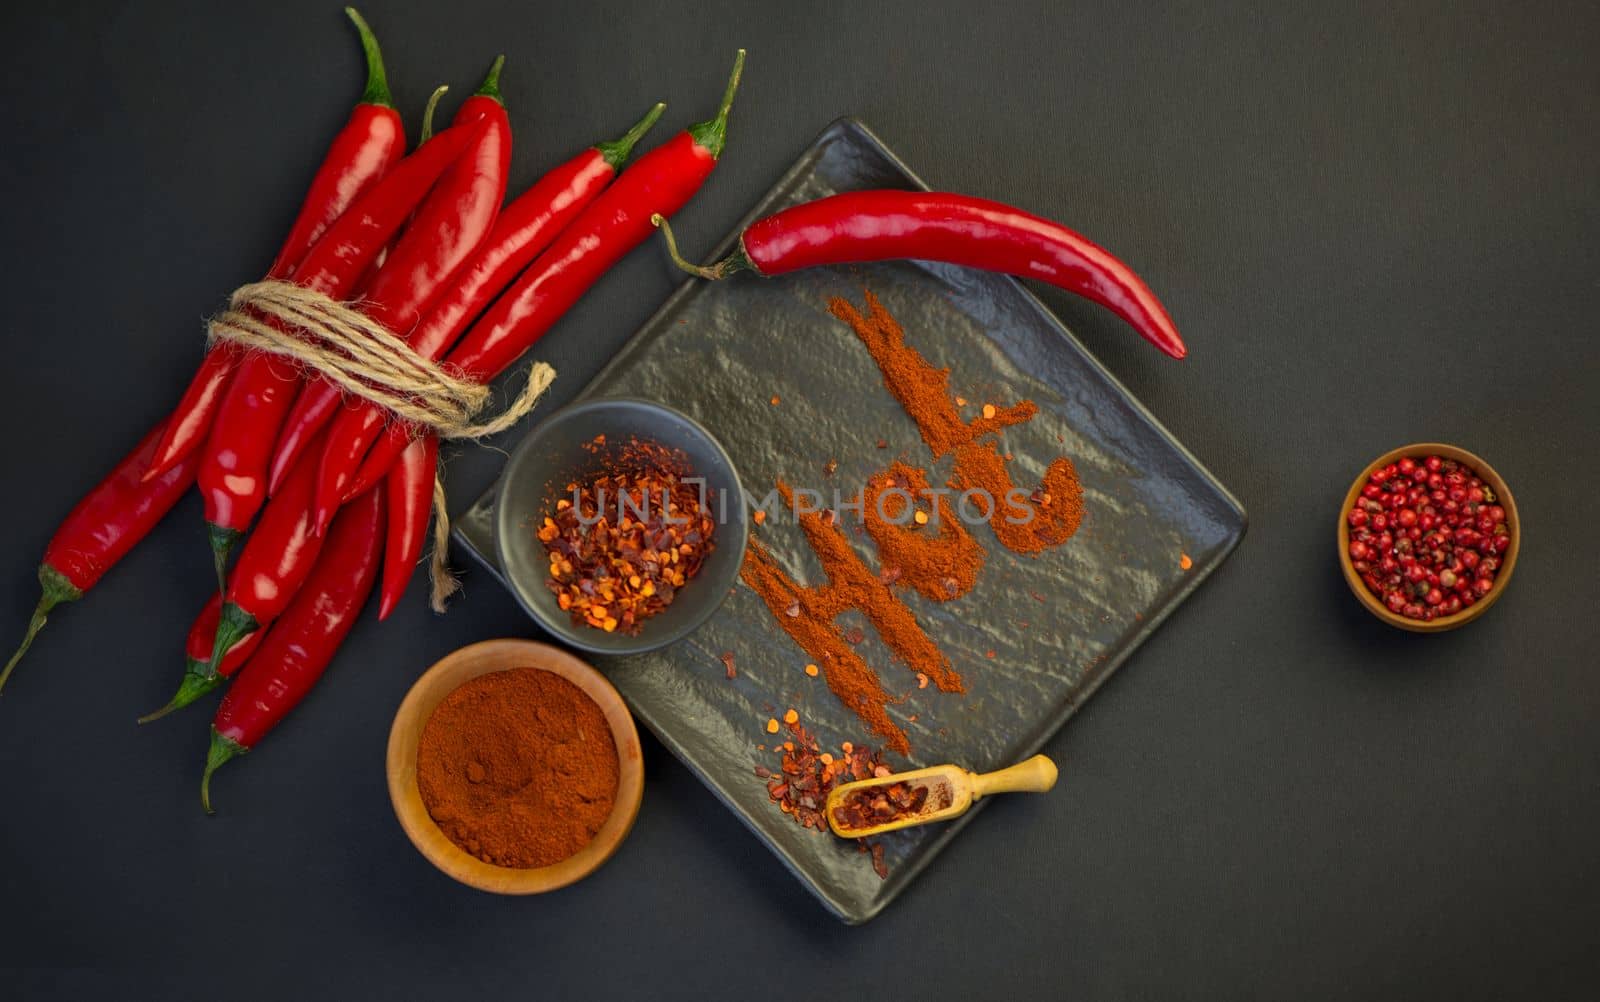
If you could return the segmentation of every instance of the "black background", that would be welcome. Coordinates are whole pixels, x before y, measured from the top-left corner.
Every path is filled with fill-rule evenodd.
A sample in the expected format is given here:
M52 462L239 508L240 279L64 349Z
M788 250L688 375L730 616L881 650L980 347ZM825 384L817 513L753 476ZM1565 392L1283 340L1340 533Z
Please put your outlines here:
M1014 201L1091 233L1138 267L1168 304L1192 347L1188 362L1169 363L1102 311L1048 289L1044 299L1252 512L1240 550L1050 745L1064 778L1052 796L999 802L898 902L868 927L839 926L661 747L647 740L648 789L636 829L617 857L585 883L541 899L498 899L456 886L420 859L391 818L382 770L387 725L411 679L443 653L477 639L534 632L509 598L478 575L448 617L430 616L417 587L391 622L362 621L321 690L254 755L218 774L216 819L198 810L204 711L137 729L132 717L164 700L180 674L182 635L209 585L198 503L190 499L85 601L60 611L0 700L0 966L128 966L144 974L79 986L237 998L294 986L315 997L506 992L543 998L953 997L1591 997L1600 983L1600 678L1596 532L1600 271L1600 18L1593 4L1282 5L677 3L624 8L519 2L367 3L410 125L436 81L469 93L491 56L505 50L518 187L582 146L617 133L654 99L671 103L659 139L712 108L736 45L751 51L722 166L680 223L690 249L710 246L831 118L856 113L934 185ZM328 139L359 92L358 48L333 1L7 7L0 21L6 87L0 103L0 293L6 306L0 420L9 429L0 609L18 634L36 595L31 570L60 516L173 402L200 353L201 318L264 268ZM1396 633L1361 611L1336 572L1332 536L1339 496L1366 460L1396 444L1450 440L1490 458L1516 489L1527 537L1514 587L1477 625L1435 638ZM678 282L655 248L626 260L542 344L561 375L550 403L570 397ZM491 481L500 456L469 449L449 469L458 506Z

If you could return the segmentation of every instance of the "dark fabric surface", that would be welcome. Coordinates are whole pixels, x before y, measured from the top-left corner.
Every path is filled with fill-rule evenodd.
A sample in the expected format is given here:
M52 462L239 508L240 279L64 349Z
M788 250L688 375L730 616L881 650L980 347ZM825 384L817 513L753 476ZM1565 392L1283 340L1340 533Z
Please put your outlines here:
M924 998L1593 998L1600 919L1600 624L1593 530L1600 253L1600 17L1592 4L1287 6L650 4L631 9L522 3L367 4L411 122L436 81L467 93L494 52L507 51L518 182L629 123L653 99L670 101L663 134L711 108L736 44L752 51L723 166L681 221L690 248L709 246L837 114L858 114L934 185L997 197L1070 222L1128 258L1163 296L1192 345L1186 363L1168 363L1103 312L1046 289L1045 301L1249 508L1253 526L1239 551L1050 745L1064 776L1053 795L997 802L902 900L864 929L841 927L659 746L647 741L648 784L638 825L618 856L587 882L539 900L494 899L456 886L416 855L391 817L381 766L388 724L409 682L433 659L471 640L533 632L510 598L478 576L448 617L433 618L417 592L388 623L361 622L322 689L256 753L217 775L218 818L198 810L205 712L136 729L132 717L165 699L179 674L182 634L208 587L198 504L190 499L81 606L60 611L0 700L0 966L135 967L133 977L16 980L26 994L253 996L295 987L306 997L526 994L542 998L750 998L919 992ZM19 634L36 593L30 569L67 508L170 406L199 355L200 318L265 266L323 146L359 91L357 48L334 3L7 6L0 19L6 87L0 106L0 286L8 306L0 417L11 431L0 600L7 635ZM1514 487L1528 531L1514 587L1477 625L1437 638L1397 634L1361 611L1337 574L1331 537L1339 496L1365 461L1395 444L1452 440L1491 459ZM629 258L547 338L541 353L562 372L551 403L572 395L677 283L655 248ZM493 478L500 456L470 449L451 461L450 486L463 505Z

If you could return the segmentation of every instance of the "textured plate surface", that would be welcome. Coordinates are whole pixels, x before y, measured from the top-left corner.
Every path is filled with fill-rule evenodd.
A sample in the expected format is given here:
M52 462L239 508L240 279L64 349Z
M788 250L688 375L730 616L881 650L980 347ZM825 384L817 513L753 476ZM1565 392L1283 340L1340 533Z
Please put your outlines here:
M895 457L930 470L930 483L943 483L949 462L934 464L911 421L883 386L878 369L852 332L827 311L828 299L842 295L859 305L870 288L904 326L908 341L934 364L952 368L951 390L976 403L1033 399L1040 413L1003 434L1014 481L1031 489L1056 455L1072 459L1084 488L1086 514L1081 530L1066 544L1031 558L1012 555L982 526L974 530L990 557L972 593L940 605L902 589L901 594L968 684L964 696L923 689L854 612L839 621L867 629L859 650L903 701L888 708L913 745L907 768L950 762L987 771L1032 755L1233 548L1244 533L1245 515L1237 501L1103 369L1037 299L1012 278L910 261L809 271L770 281L744 275L721 283L688 282L671 297L582 395L651 398L679 408L704 424L727 448L747 489L760 498L778 479L847 497ZM635 657L597 661L642 721L726 803L832 911L848 922L866 921L893 899L973 817L885 836L888 879L880 881L854 844L800 828L771 804L752 767L775 763L764 722L792 706L825 746L871 736L821 681L802 673L808 658L779 628L760 599L741 584L714 619L677 646ZM740 225L786 206L845 189L926 187L860 123L845 118L830 126ZM818 583L821 571L792 518L783 513L753 532L801 583ZM456 538L494 572L493 489L456 522ZM855 536L858 553L877 567L870 539ZM728 681L719 655L733 652L738 676Z

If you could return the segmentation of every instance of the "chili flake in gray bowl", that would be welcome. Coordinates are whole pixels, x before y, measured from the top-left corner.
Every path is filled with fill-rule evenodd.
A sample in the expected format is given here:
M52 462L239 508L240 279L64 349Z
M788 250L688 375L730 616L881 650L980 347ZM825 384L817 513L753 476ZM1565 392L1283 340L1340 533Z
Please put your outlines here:
M500 482L497 509L497 548L512 591L525 610L549 632L577 648L604 654L630 654L661 647L684 637L716 612L737 578L749 534L744 494L730 459L709 432L687 416L657 403L629 399L601 399L576 404L554 414L532 430L512 455Z

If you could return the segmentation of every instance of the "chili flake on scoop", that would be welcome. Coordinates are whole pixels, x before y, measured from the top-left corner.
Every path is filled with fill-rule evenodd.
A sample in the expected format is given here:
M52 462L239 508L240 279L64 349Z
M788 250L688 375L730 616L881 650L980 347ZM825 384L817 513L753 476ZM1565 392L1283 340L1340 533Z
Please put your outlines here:
M650 443L631 443L618 468L569 485L551 515L545 517L536 534L549 556L548 586L576 622L609 632L638 633L644 620L664 610L695 575L714 548L714 523L702 500L700 482L686 483L686 460L682 453Z
M840 827L849 830L863 830L924 813L932 813L949 807L954 799L948 784L940 783L931 786L898 781L893 783L862 787L849 792L834 809L833 817Z

